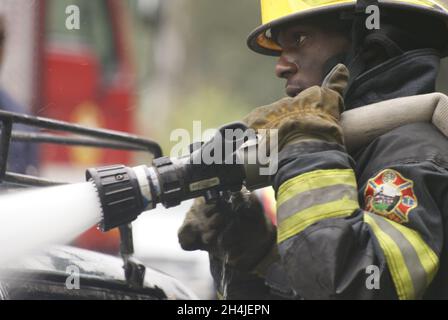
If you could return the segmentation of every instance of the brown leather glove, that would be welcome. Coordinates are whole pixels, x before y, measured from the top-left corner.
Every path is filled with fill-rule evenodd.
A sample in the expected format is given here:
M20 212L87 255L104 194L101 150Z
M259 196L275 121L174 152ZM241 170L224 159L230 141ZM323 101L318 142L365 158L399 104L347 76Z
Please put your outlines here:
M347 84L349 76L348 69L342 64L338 64L329 73L324 80L321 87L314 86L305 90L293 98L285 98L270 105L257 108L242 120L250 127L254 129L278 129L278 148L280 152L285 145L303 140L318 139L343 144L343 136L342 129L339 123L340 115L344 109L342 94Z
M266 217L258 200L245 190L240 193L236 193L231 206L223 204L213 205L206 204L203 198L197 199L192 207L179 231L179 242L184 250L204 250L223 261L228 254L228 263L234 267L246 271L253 271L255 267L260 274L260 265L268 264L277 258L276 253L276 229ZM278 129L278 138L279 150L288 144L311 139L321 139L331 142L343 143L342 129L339 124L340 114L344 108L342 93L348 81L348 69L343 65L337 65L325 78L321 87L315 86L304 91L295 98L285 98L273 104L255 109L244 120L249 127L256 129Z
M276 231L270 220L265 216L263 208L257 197L246 190L233 194L231 203L206 204L204 198L197 198L187 214L183 224L179 230L178 235L180 244L183 249L188 251L199 250L204 250L214 257L226 262L240 271L254 271L260 262L265 258L276 243Z

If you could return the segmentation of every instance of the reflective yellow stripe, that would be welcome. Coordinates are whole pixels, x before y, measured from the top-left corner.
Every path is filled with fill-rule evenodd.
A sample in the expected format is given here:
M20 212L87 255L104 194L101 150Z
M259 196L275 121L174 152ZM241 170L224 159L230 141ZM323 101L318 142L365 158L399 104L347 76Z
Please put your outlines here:
M378 215L368 212L364 213L364 221L370 226L380 245L384 253L399 299L413 299L422 297L422 296L434 277L438 269L439 261L437 256L421 237L418 232Z
M415 295L411 277L405 263L403 255L401 253L400 249L392 239L378 227L376 223L369 215L365 214L364 217L364 221L369 224L381 247L386 258L391 275L394 282L397 293L399 299L414 299Z
M421 237L419 233L411 229L392 221L384 219L389 223L395 228L402 233L405 238L411 243L417 254L419 258L421 264L425 270L427 277L427 287L431 283L434 277L437 272L439 264L439 258L434 252L426 243Z
M331 186L340 184L349 185L357 188L356 178L352 169L336 169L332 170L318 170L300 175L287 181L281 185L278 191L277 202L277 208L283 203L298 194L308 191Z
M277 207L279 211L278 224L278 243L296 235L313 224L321 220L332 218L345 217L351 215L359 206L356 196L357 185L355 175L352 169L332 169L330 170L318 170L300 175L289 180L282 184L278 190ZM354 188L351 197L346 193L340 198L334 197L333 191L333 199L326 201L325 197L322 199L317 199L312 195L321 190L324 192L330 187L339 187L347 189L345 187ZM297 201L298 197L302 198L309 196L312 200L309 206L300 208L289 204L285 206L283 205L293 198ZM294 209L299 211L294 213Z
M343 217L351 215L359 206L358 202L345 198L343 199L311 207L295 214L283 221L279 222L278 231L278 243L282 242L295 235L296 235L313 224L321 220L331 218Z

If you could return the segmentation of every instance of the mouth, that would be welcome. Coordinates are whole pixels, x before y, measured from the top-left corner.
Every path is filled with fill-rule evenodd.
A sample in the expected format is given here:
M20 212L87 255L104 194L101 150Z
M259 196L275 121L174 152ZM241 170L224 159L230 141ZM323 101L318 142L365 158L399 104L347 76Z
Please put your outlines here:
M286 93L289 97L295 97L303 91L303 89L302 88L298 86L292 85L287 84L285 89Z

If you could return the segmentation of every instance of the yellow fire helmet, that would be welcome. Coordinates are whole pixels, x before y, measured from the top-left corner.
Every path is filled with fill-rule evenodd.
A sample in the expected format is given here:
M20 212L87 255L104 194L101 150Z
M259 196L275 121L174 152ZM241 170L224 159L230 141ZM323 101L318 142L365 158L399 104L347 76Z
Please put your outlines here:
M266 55L278 56L282 50L280 46L271 38L271 29L280 25L294 21L322 14L346 10L353 10L356 5L356 0L261 0L261 5L262 25L253 31L249 36L248 41L248 46L254 51ZM384 1L379 0L379 4L380 8L397 8L405 10L410 10L414 12L420 12L444 19L448 26L448 0L404 0Z

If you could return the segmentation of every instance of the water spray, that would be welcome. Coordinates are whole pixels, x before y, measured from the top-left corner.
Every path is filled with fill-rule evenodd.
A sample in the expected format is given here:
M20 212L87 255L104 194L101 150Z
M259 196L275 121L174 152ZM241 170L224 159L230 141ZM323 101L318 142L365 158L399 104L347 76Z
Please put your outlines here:
M2 195L0 203L1 210L0 219L0 241L1 245L0 252L0 266L15 259L42 249L46 246L68 242L74 239L82 233L101 221L101 206L95 191L95 186L89 182L79 183L18 192Z

